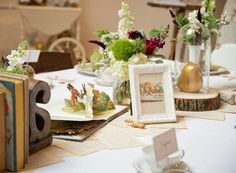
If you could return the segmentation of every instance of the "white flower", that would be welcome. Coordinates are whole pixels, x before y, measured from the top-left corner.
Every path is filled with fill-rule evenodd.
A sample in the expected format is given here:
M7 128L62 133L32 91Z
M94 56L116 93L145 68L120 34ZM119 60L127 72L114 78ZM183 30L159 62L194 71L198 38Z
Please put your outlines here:
M189 22L193 24L195 24L199 23L199 22L197 18L198 12L199 11L195 10L191 12L190 11L188 18Z
M191 12L190 11L188 18L189 22L193 32L197 32L200 28L199 23L200 25L200 22L197 18L198 12L199 11L195 10Z
M112 60L115 61L111 63L111 70L113 77L117 79L117 80L124 81L128 80L129 79L128 72L128 63L122 60L120 61Z
M112 51L107 51L107 54L110 59L113 59L114 57L114 55Z
M191 28L187 30L187 35L192 35L193 33L193 29Z
M120 9L118 12L118 15L120 18L125 16L125 12L124 9Z
M27 48L27 44L24 40L24 42L20 43L17 49L18 50L13 50L12 49L11 54L7 55L6 60L7 58L9 66L7 67L7 71L13 71L15 67L20 68L22 68L23 62L24 64L24 59L26 55L26 51L25 49Z
M120 18L120 20L118 24L118 32L119 38L124 39L122 38L127 38L128 36L127 37L128 32L134 30L134 25L133 21L134 17L131 16L129 11L129 7L127 3L122 2L121 6L121 10L119 10L118 15Z

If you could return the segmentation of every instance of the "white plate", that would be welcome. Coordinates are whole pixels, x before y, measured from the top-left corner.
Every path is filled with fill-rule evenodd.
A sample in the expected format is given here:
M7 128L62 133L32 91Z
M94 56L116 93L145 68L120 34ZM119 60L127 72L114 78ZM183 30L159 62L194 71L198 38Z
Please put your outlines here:
M100 78L96 78L98 79L95 79L96 84L103 86L113 86L113 82L107 82Z
M219 66L217 70L213 71L210 71L210 75L214 75L227 74L229 73L228 69L224 67L220 66Z
M81 64L78 64L73 67L79 72L79 73L92 76L96 76L92 68L92 67L91 63L86 63L85 67L82 67Z

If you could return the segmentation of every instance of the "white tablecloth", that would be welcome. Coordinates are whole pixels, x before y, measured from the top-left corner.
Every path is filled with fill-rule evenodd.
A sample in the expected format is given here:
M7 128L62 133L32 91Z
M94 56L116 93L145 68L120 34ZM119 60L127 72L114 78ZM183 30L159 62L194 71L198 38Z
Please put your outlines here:
M234 127L236 124L236 114L226 114L226 121L221 121L207 120L192 118L186 118L187 128L189 129L177 132L177 137L179 148L184 149L185 151L184 161L189 164L194 173L236 173L236 130ZM64 173L68 172L73 173L136 173L136 172L131 163L136 159L142 157L142 147L134 148L111 150L104 150L91 154L82 157L76 156L64 158L66 160L60 163L37 169L33 173ZM39 78L54 77L70 79L75 80L74 85L76 86L86 81L92 83L96 78L79 74L75 69L61 71L40 74L35 77ZM52 95L51 101L58 99L63 99L70 96L70 94L66 87L66 84L60 84L54 80L54 86L51 91ZM215 76L210 79L211 86L214 86L218 88L223 88L236 87L236 80L232 81L228 81L228 80L219 76ZM95 88L106 91L110 95L112 95L112 91L111 87L106 87L95 85ZM151 144L153 139L149 136L138 139L147 144Z

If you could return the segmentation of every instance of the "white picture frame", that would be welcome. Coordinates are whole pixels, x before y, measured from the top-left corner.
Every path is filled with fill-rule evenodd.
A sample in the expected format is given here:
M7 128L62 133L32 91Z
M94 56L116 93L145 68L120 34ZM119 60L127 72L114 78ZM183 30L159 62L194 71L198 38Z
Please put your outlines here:
M131 93L132 109L132 113L135 118L140 122L147 123L176 122L175 106L174 102L173 89L171 75L171 67L167 64L144 64L142 65L130 65L129 68L130 87Z

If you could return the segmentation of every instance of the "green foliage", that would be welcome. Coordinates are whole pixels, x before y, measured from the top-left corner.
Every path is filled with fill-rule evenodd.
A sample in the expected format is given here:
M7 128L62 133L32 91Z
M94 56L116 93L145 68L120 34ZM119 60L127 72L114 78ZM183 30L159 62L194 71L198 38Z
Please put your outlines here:
M111 44L111 49L116 60L121 60L128 61L129 58L135 53L134 51L135 47L131 42L126 39L120 39L122 40L117 40L112 46Z
M149 33L149 37L151 38L157 36L159 36L163 38L167 37L167 35L169 28L168 27L166 28L160 27L162 28L156 29L157 28L152 29Z
M181 13L179 14L175 17L175 21L176 23L179 27L180 28L184 26L189 23L189 21L187 17L186 17Z
M192 45L200 45L201 43L209 38L209 34L210 34L206 28L202 25L201 24L202 28L201 28L196 31L192 31L190 35L190 33L187 32L191 29L192 30L192 28L187 28L189 27L183 28L183 34L182 32L183 37L183 41L187 43L190 43Z
M12 71L8 71L7 68L8 66L5 62L4 64L0 64L0 72L6 72L10 73L19 74L30 76L29 70L28 72L27 70L23 68L15 67Z
M146 48L143 40L139 38L137 39L135 39L133 43L132 43L134 47L134 51L135 55L137 53L145 53Z
M211 15L207 14L208 15L203 15L202 18L202 23L210 30L214 29L218 29L220 24L220 20Z
M96 30L96 34L100 39L103 35L108 34L109 34L109 31L105 30L98 30L97 32Z
M215 6L215 4L216 0L205 0L201 3L203 3L203 7L205 8L205 12L211 14L213 13Z

